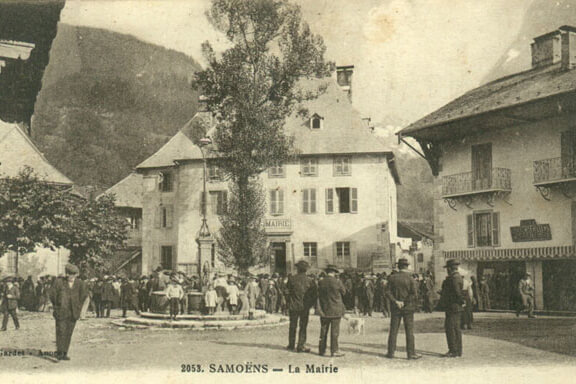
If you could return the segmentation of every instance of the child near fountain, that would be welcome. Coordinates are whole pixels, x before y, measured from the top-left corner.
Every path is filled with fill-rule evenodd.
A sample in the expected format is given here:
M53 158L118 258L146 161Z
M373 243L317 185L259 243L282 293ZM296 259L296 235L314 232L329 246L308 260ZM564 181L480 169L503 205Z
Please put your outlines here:
M217 294L215 290L213 285L211 283L208 288L207 292L205 294L205 305L208 311L209 316L210 315L214 314L217 301Z

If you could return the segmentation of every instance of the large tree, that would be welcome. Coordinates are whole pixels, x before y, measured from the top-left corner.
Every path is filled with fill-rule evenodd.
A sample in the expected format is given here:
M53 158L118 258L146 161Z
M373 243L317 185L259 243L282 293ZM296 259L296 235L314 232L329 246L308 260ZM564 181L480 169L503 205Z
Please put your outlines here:
M227 245L229 249L222 249L222 254L227 261L231 254L235 266L243 270L250 266L258 263L265 242L263 224L264 209L253 205L256 185L252 179L268 167L284 162L291 156L292 140L284 133L284 123L296 104L311 94L302 92L297 85L300 79L328 76L332 65L324 60L325 47L322 38L313 34L307 24L302 21L300 8L284 0L213 0L208 13L209 21L229 40L230 47L221 54L216 53L208 41L203 44L203 53L208 64L206 69L195 74L195 86L208 98L208 108L217 117L216 130L213 138L220 167L229 176L236 204L244 209L238 210L228 210L227 218L223 218L222 236L227 239L233 237L241 240L233 243L224 240L220 245ZM232 235L226 231L238 232ZM263 204L262 198L257 204Z
M38 176L31 168L25 167L17 176L0 178L0 257L7 251L14 251L18 255L33 252L38 246L53 248L63 247L71 250L70 261L86 269L96 269L102 265L105 259L110 257L114 250L122 246L127 234L126 221L115 213L114 196L104 196L97 200L86 200L72 193L70 187L49 183Z

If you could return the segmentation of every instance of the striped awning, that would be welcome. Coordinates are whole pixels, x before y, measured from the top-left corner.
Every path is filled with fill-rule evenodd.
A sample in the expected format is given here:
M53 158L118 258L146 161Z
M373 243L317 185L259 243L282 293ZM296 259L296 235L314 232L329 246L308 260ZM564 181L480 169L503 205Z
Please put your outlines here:
M569 258L576 258L576 253L575 246L569 246L538 247L530 248L522 248L502 249L498 248L490 249L475 249L446 251L442 251L442 255L446 259L473 260L479 261L500 260L521 260L544 259Z

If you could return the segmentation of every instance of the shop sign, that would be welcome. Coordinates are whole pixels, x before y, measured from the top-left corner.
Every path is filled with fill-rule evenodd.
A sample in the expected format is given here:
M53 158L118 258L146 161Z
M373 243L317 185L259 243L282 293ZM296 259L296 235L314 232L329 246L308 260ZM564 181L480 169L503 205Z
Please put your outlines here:
M551 230L549 224L537 224L535 219L528 220L520 220L520 226L510 227L512 240L514 242L544 241L552 240Z

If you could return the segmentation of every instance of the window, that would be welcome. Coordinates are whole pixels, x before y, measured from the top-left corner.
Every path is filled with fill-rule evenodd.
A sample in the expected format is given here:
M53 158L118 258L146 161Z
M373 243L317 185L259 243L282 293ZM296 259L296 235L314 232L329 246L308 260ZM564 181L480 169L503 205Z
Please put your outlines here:
M481 247L498 246L500 245L499 220L499 213L488 211L486 212L477 212L467 217L467 226L468 232L467 241L469 247Z
M492 146L490 142L486 144L476 145L471 146L472 164L472 186L473 190L477 190L490 189L492 186Z
M284 197L283 190L277 189L272 189L274 190L270 190L270 214L273 215L281 215L285 212L283 210L284 204Z
M128 224L128 228L132 230L139 230L141 226L141 213L133 212L127 218Z
M303 209L303 213L309 214L313 214L316 213L316 189L303 189L302 192L303 201L302 204Z
M419 263L423 263L424 261L424 257L423 253L418 253L417 256L417 262Z
M357 188L339 188L331 189L331 188L326 190L326 213L330 214L334 212L335 208L337 213L358 213L358 192ZM334 198L334 189L336 192L336 196L337 200L335 205Z
M216 182L224 180L223 179L223 175L221 170L218 166L214 164L210 164L207 168L207 179L212 182Z
M304 257L308 259L309 259L309 261L310 265L316 267L317 265L317 243L315 242L304 242L303 245L303 249Z
M340 156L334 158L334 176L347 176L351 175L351 157L347 156Z
M12 251L8 251L7 256L7 273L12 273L10 274L16 273L16 252Z
M321 129L322 127L324 118L318 115L319 114L314 114L310 119L310 128L314 130Z
M337 265L351 266L351 257L350 242L336 242L335 246L336 248L336 261Z
M318 159L316 158L305 158L301 159L301 176L305 177L309 177L318 176Z
M156 217L156 228L171 228L173 224L173 205L166 205L164 206L159 206Z
M173 247L171 246L161 246L161 258L160 263L163 269L169 270L173 269Z
M173 177L172 173L168 172L161 172L159 181L160 181L159 187L161 192L172 192L173 190Z
M280 164L269 168L268 173L269 178L281 178L285 177L285 169L283 164Z
M225 214L227 210L227 191L222 190L222 191L209 191L210 198L210 202L211 210L212 214L220 216Z

